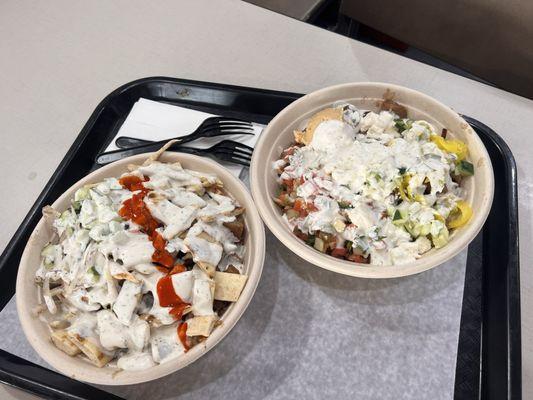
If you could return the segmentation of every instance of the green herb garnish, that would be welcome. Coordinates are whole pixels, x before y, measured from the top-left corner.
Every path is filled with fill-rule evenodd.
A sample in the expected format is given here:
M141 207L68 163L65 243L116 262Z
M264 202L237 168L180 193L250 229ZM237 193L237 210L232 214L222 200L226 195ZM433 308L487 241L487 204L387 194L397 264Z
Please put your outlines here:
M399 172L401 175L405 174L406 170L406 169L405 167L401 167L400 169L399 167Z
M399 133L401 133L406 130L411 129L412 125L412 121L408 119L397 119L393 122L395 122L395 127Z
M348 202L344 201L341 201L337 204L339 204L339 208L344 209L353 208L353 205Z

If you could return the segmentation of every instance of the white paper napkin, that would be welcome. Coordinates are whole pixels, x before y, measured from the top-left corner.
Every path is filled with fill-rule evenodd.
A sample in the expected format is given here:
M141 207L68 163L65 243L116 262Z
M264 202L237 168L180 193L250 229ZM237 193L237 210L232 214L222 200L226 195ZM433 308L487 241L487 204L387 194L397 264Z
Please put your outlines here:
M135 103L126 119L106 151L116 150L115 139L120 136L128 136L136 138L158 141L187 135L191 133L206 119L215 115L182 107L141 98ZM199 148L207 148L224 139L230 139L254 147L259 135L262 131L264 125L253 123L254 135L233 135L224 137L204 138L186 144L187 146ZM227 168L238 178L244 168L236 164L218 161Z

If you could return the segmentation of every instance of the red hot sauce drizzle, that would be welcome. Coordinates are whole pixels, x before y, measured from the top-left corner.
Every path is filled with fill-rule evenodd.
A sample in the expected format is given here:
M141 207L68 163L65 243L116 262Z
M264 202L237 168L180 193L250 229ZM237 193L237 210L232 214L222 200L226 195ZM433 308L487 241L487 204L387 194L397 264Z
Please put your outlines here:
M151 191L142 184L150 179L147 177L143 179L134 175L129 175L120 178L119 182L124 188L136 193L133 194L131 198L124 201L122 206L118 213L123 218L132 221L140 226L142 232L146 233L153 244L154 252L152 255L152 261L157 264L160 271L169 274L160 279L157 284L157 293L161 307L173 307L169 312L176 320L181 319L184 310L189 304L183 301L175 292L172 284L171 275L177 273L186 271L186 268L181 264L175 264L174 258L166 249L167 241L156 230L160 225L158 221L152 216L148 208L144 202L144 197Z
M158 221L152 216L148 208L144 202L144 198L151 190L144 187L143 183L149 180L148 176L143 179L134 175L130 175L120 178L119 182L124 188L136 193L133 194L131 198L124 201L122 206L118 213L123 218L132 221L140 226L141 230L148 235L155 249L152 255L152 261L169 270L174 266L174 259L170 253L165 249L167 242L156 230L160 225ZM167 270L161 272L168 272Z
M187 352L190 348L190 346L188 342L186 333L187 329L187 322L182 322L184 323L180 323L177 329L178 334L178 338L179 338L184 348L185 352Z

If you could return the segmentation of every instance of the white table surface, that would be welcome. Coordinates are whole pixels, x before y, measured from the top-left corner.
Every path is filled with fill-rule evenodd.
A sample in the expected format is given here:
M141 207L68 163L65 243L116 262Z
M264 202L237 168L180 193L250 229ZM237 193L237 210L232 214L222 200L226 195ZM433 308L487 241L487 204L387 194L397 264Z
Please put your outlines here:
M533 278L531 274L532 241L533 165L533 101L476 82L384 51L239 1L210 2L206 0L145 2L137 1L71 1L37 2L6 0L0 3L0 134L4 152L0 161L3 201L0 205L0 249L4 247L98 102L108 93L124 83L141 77L161 75L297 92L308 92L329 85L352 81L384 81L407 86L429 94L459 111L482 121L502 135L514 153L518 166L520 214L523 375L523 398L533 398L533 313ZM0 399L21 398L22 394L0 387Z

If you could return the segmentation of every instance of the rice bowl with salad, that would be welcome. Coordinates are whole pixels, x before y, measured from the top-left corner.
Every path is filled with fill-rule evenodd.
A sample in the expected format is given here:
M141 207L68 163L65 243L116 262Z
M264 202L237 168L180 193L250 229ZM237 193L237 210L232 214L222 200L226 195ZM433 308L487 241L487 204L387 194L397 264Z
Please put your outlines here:
M360 109L344 101L323 109L311 117L303 128L294 131L294 143L285 149L272 167L278 176L279 193L274 200L282 211L282 217L288 227L299 238L322 253L358 263L378 265L395 265L411 263L433 248L440 249L447 245L451 232L466 225L472 216L472 208L467 201L463 183L474 174L474 165L469 159L469 150L466 142L448 137L452 133L443 128L440 132L427 120L407 118L407 109L392 101L383 101L382 109L376 112Z

